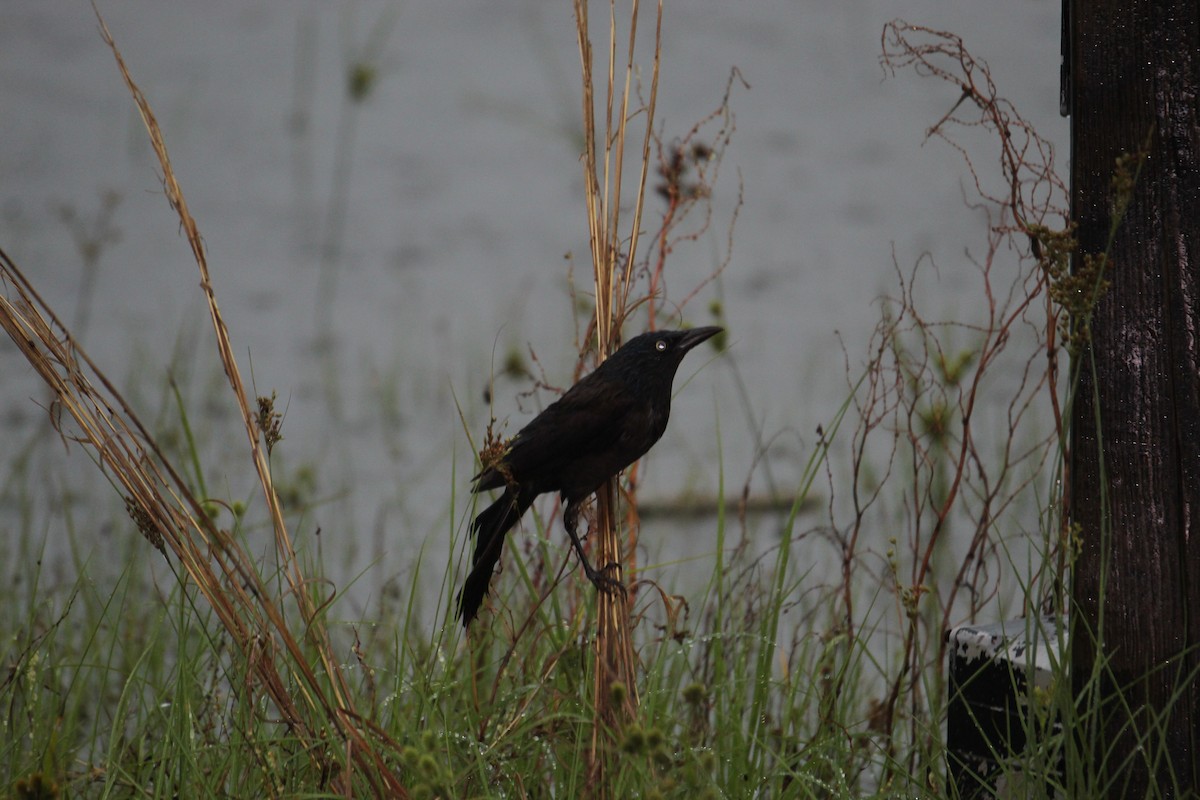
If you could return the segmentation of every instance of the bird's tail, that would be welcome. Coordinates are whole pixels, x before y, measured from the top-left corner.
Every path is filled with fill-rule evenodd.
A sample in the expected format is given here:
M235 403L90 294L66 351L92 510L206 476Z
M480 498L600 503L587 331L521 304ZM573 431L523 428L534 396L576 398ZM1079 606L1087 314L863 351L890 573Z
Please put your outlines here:
M532 497L528 497L507 487L500 497L476 517L471 527L475 540L475 545L472 568L459 593L457 615L466 627L477 614L488 589L495 566L499 560L507 532L515 525L532 503Z

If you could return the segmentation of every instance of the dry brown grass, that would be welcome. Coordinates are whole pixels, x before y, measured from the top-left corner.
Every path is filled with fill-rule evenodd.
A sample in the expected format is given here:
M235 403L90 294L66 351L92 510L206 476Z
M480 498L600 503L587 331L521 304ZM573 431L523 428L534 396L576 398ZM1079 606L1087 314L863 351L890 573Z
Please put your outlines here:
M618 25L614 3L609 5L608 50L605 96L605 119L601 130L595 117L594 62L587 0L574 0L581 63L583 124L585 140L583 163L595 297L595 315L591 325L600 360L620 345L621 326L630 310L630 296L638 241L650 158L661 51L662 3L658 2L649 98L644 107L636 107L635 64L639 3L634 0L628 16L628 39L624 55L622 81L618 86ZM636 711L638 700L628 592L601 591L599 595L594 653L596 660L594 692L596 723L593 728L591 758L598 794L605 794L602 730L611 730ZM613 577L625 585L621 566L623 549L617 524L616 501L617 483L614 477L597 493L596 557L599 564L617 564ZM630 145L629 120L639 113L644 123L637 183L631 193L633 212L624 237L621 212L625 157ZM597 146L597 135L603 135L603 145Z
M201 278L200 283L213 325L216 347L246 431L250 452L272 524L279 573L285 577L286 590L277 598L246 550L209 515L129 405L8 256L0 251L0 324L51 391L50 418L64 441L92 449L101 468L122 490L128 511L143 535L170 560L173 556L184 573L210 604L240 655L245 675L239 690L267 695L276 714L310 758L323 786L348 796L357 790L388 797L408 796L392 770L397 758L396 744L357 711L343 669L334 652L310 578L297 559L272 479L267 453L269 432L259 422L271 422L270 399L254 400L246 391L209 273L202 239L174 174L163 137L147 99L135 84L98 10L100 28L139 111L162 170L163 188L191 247ZM290 598L295 618L290 620L284 603Z

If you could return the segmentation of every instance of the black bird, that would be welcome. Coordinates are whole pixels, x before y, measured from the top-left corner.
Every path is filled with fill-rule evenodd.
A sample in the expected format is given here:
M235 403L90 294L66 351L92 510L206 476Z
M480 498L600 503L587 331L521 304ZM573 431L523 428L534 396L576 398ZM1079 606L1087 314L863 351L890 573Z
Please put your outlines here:
M471 528L475 541L472 569L458 596L458 615L466 627L477 614L486 593L506 535L540 494L557 490L566 504L562 519L587 576L596 585L609 580L588 563L575 528L581 504L608 479L645 454L661 438L669 419L673 379L686 352L723 330L719 326L687 330L650 332L633 338L526 425L510 442L500 457L475 476L473 492L503 488L503 494L475 518Z

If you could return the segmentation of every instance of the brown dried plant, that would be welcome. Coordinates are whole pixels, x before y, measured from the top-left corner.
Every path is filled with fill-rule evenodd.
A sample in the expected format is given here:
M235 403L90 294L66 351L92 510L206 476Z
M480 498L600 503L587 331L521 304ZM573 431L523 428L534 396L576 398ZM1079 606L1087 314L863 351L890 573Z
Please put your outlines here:
M99 464L119 486L131 516L146 539L178 565L211 606L243 659L246 691L264 691L281 721L299 742L325 784L341 794L364 790L378 797L407 797L407 793L394 772L399 750L391 738L357 711L340 660L336 657L320 609L310 590L312 582L298 562L271 476L267 452L278 439L278 420L270 403L263 409L251 404L216 297L201 236L176 179L160 129L148 101L133 80L98 9L100 29L138 109L161 168L165 195L177 214L200 272L202 289L214 329L218 353L244 425L252 459L271 519L279 567L299 618L297 628L247 552L230 533L217 525L132 409L8 256L0 251L0 324L53 394L50 418L64 440L93 449Z
M884 27L881 62L889 72L903 68L953 85L959 94L949 111L930 127L925 136L946 142L962 157L968 176L964 202L987 218L987 239L983 252L967 255L982 297L980 314L957 319L931 316L922 308L916 286L920 274L936 267L925 256L909 270L898 269L900 295L889 299L872 341L871 360L854 396L858 426L851 443L850 519L831 525L842 555L841 604L847 642L872 633L868 615L856 609L856 591L872 580L890 591L898 661L880 665L884 696L871 702L871 728L880 738L884 755L881 785L933 769L918 762L920 755L937 752L937 712L944 692L945 630L995 605L1016 534L1003 531L1044 484L1057 485L1063 467L1059 320L1065 312L1053 289L1062 276L1061 255L1071 249L1064 183L1055 172L1053 147L998 92L987 65L972 56L957 35L895 20ZM1023 586L1025 614L1062 610L1065 560L1058 557L1064 543L1052 533L1063 520L1053 518L1062 498L1050 496L1046 538L1025 535L1041 564ZM863 537L888 511L880 488L900 480L904 489L902 523L885 554L870 552ZM998 177L978 165L975 142L969 147L961 140L976 132L985 134L999 169ZM1037 423L1039 416L1050 418L1049 430ZM842 488L830 477L830 494Z
M602 130L595 119L594 62L587 0L575 0L574 9L581 64L583 125L585 146L583 160L590 249L593 269L595 310L593 324L597 355L601 360L618 347L634 273L620 266L635 263L644 201L644 188L651 166L650 156L661 52L662 3L658 2L649 99L640 111L630 107L636 101L634 81L639 3L634 0L628 16L628 36L621 87L617 85L618 33L615 6L610 3L605 118ZM605 794L606 774L601 731L614 728L637 709L636 668L628 597L622 592L599 592L594 656L596 660L594 694L595 719L591 750L592 771L599 796ZM616 519L616 479L611 479L597 494L595 556L599 563L618 565L611 576L623 585L622 550ZM633 194L634 204L627 237L622 234L622 185L629 142L628 123L635 112L642 113L644 125L637 182ZM597 136L603 135L601 147L597 146Z
M719 108L693 125L683 137L668 144L654 127L661 50L662 4L657 3L647 95L634 58L638 48L639 3L635 0L621 24L629 25L621 54L615 5L609 3L606 83L602 97L605 119L597 121L596 78L587 2L576 0L574 6L581 62L585 189L593 279L594 312L587 322L579 368L583 368L592 344L598 361L620 346L621 328L635 311L646 314L647 327L653 330L664 316L675 316L729 262L736 209L728 229L726 254L708 277L663 314L667 302L664 269L667 258L680 242L695 241L709 229L712 217L711 190L734 129L729 96L735 84L745 85L736 69L732 71ZM603 731L619 728L638 708L637 662L633 647L632 593L599 592L595 645L594 724L591 755L597 794L605 794ZM638 464L627 470L623 482L613 480L597 494L594 535L597 562L618 564L617 580L636 568L637 517L635 492ZM638 251L646 208L646 183L655 172L660 179L655 191L666 203L644 256ZM624 500L626 541L622 542L616 515L618 493ZM623 180L629 173L637 176L626 197ZM635 137L628 127L635 118L641 127ZM627 171L626 157L638 159ZM633 209L623 218L622 208Z

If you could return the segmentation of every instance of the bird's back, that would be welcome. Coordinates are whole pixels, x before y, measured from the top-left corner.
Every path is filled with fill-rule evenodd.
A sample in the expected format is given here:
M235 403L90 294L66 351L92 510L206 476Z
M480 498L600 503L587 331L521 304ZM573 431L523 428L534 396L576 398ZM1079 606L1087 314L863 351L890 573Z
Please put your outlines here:
M670 412L670 391L674 370L666 375L645 374L658 366L617 352L526 425L513 439L498 465L487 469L479 475L476 490L498 488L507 484L505 473L524 490L536 493L559 491L571 497L582 497L592 492L608 478L646 453L665 431Z

